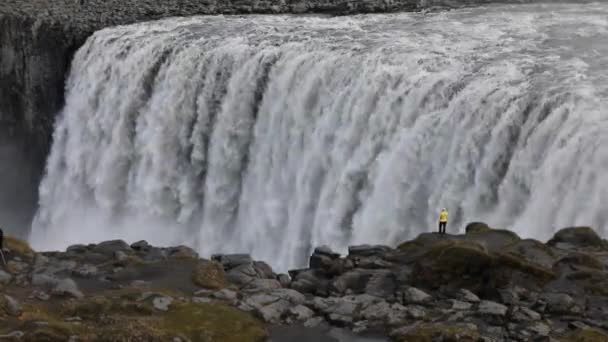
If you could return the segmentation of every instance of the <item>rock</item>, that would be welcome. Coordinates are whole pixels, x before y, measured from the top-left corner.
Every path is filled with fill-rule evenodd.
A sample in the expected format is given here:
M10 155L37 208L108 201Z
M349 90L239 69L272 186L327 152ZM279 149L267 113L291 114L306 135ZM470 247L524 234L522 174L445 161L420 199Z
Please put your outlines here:
M482 315L501 316L505 316L507 313L508 308L504 305L491 301L484 300L480 302L478 307L477 312Z
M254 261L253 263L253 267L256 272L257 276L258 277L264 279L275 279L278 277L277 276L272 269L267 263L260 261Z
M468 224L467 224L465 228L465 232L466 234L470 234L488 231L492 229L486 224L481 222L473 222Z
M422 304L429 303L433 298L425 292L414 287L407 287L403 292L403 304Z
M198 259L199 257L198 253L191 248L186 246L178 246L176 247L172 247L167 249L166 252L169 258L186 259Z
M26 271L30 267L27 263L19 261L13 260L7 262L7 268L10 272L14 274L17 273L22 273Z
M295 306L290 308L288 313L298 321L302 322L303 321L307 321L313 317L314 315L314 311L303 305L297 305Z
M25 334L24 332L17 330L18 331L13 331L7 334L1 335L0 334L0 339L4 339L11 340L15 339L18 340L22 338Z
M332 260L329 256L320 254L314 254L310 256L309 261L309 267L312 269L328 269L332 267L334 258Z
M349 256L364 257L368 257L372 256L383 255L393 249L389 247L382 245L358 245L356 246L348 246L348 252Z
M545 324L540 322L537 322L525 328L531 332L533 336L548 336L550 332L550 327Z
M303 324L304 327L311 328L317 327L325 323L325 321L323 317L314 317L305 321Z
M340 257L340 254L335 252L329 247L325 245L324 246L316 247L314 250L313 255L321 255L329 257L331 259L336 259Z
M479 297L470 291L466 289L459 289L456 295L461 300L472 303L476 303L480 302L480 301Z
M405 311L408 317L412 319L419 320L424 319L427 315L427 314L426 310L422 307L415 305L407 305L409 306L405 306Z
M546 243L550 246L554 246L559 247L558 244L562 244L563 247L568 245L578 247L606 247L604 242L592 228L588 227L572 227L570 228L565 228L560 230L554 235L552 239Z
M515 321L523 322L521 321L537 321L541 319L541 315L535 311L532 310L526 307L516 307L513 309L512 318Z
M219 263L205 260L200 260L193 274L193 282L198 286L209 289L221 289L227 287L228 284L226 278L223 267Z
M292 289L285 289L283 288L279 289L273 290L268 294L277 298L286 300L295 305L303 304L306 300L306 297L302 294Z
M582 308L579 307L571 296L561 293L545 293L541 295L542 302L546 303L546 311L550 313L557 314L571 314L576 315L582 313Z
M378 270L373 272L371 277L368 281L363 292L369 295L384 298L388 298L393 297L397 286L396 280L394 275L391 271L385 270Z
M10 296L5 294L4 296L3 294L4 300L0 300L0 307L2 307L6 313L12 316L20 316L22 312L22 310L21 306L17 300Z
M280 300L271 303L267 305L257 309L257 313L265 322L275 324L280 322L282 318L291 307L291 303L285 300L280 299Z
M296 273L294 277L292 274L292 281L290 287L295 290L302 293L307 293L325 295L327 294L328 285L328 281L323 275L318 272L314 270L308 270Z
M226 279L231 283L239 285L246 285L252 282L256 278L258 277L258 273L252 264L243 264L229 270L226 274Z
M237 299L237 293L231 290L227 289L223 289L221 290L213 293L212 296L217 299L229 301L232 301Z
M264 290L276 289L281 288L281 285L279 281L274 279L254 279L254 280L247 284L245 288L247 289Z
M51 287L55 286L59 283L59 279L57 277L44 273L33 273L31 281L32 285L37 286L42 286Z
M192 300L193 303L196 304L207 304L212 302L212 300L208 298L202 297L193 297Z
M2 270L0 270L0 284L4 284L5 285L9 283L12 279L12 275Z
M355 269L342 274L332 282L331 287L332 290L342 294L346 293L348 291L355 294L366 293L373 296L384 297L392 296L394 294L396 287L396 283L395 278L391 271L385 270L377 270Z
M91 251L98 253L108 256L114 256L116 252L121 251L125 253L130 254L131 250L130 246L125 242L121 240L113 240L109 241L105 241L98 244L93 247Z
M247 264L248 265L253 263L252 257L248 254L220 254L216 255L212 255L211 259L218 262L223 266L225 270L229 270L234 268L238 266Z
M450 299L451 309L456 310L469 310L472 306L472 304L470 303L452 299L451 301Z
M152 304L155 309L161 311L168 311L169 307L172 303L173 302L173 298L166 296L157 296L152 300Z
M367 320L385 320L392 312L391 305L384 301L382 301L371 305L365 309L360 313L361 317Z
M480 340L480 335L476 325L469 323L457 323L437 322L435 323L416 323L395 329L391 331L390 335L394 341L465 341L476 341Z
M131 247L134 250L140 252L145 252L149 251L151 247L147 241L143 240L131 244L130 248Z
M98 269L95 265L85 264L77 268L72 272L73 274L78 276L87 278L90 277L94 277L98 275Z
M35 257L34 258L34 268L40 268L46 265L50 262L50 259L44 255L40 253L36 253Z
M126 253L120 250L115 252L114 253L114 257L117 261L122 262L127 261L129 257L128 256Z
M51 292L52 294L62 296L70 296L81 299L83 296L82 292L78 288L77 284L70 278L60 280L56 285Z
M37 290L33 292L31 297L43 301L47 301L50 299L50 295L49 295L43 291L39 291Z
M75 245L67 246L66 253L73 254L83 254L87 252L88 250L87 246L82 244L77 244Z
M289 287L291 282L291 278L286 274L279 274L278 276L277 274L277 279L281 285L281 287Z

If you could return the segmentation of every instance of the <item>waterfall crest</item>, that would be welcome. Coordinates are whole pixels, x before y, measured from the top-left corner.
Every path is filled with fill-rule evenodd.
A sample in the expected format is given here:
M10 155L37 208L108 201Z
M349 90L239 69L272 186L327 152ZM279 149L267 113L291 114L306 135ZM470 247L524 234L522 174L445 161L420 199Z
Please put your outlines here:
M468 221L479 220L515 230L523 236L546 239L558 227L589 224L606 233L608 214L601 204L608 203L608 68L608 4L579 5L496 6L429 14L369 15L337 18L284 16L200 17L167 20L102 30L93 35L75 55L68 83L65 108L58 118L46 175L40 187L40 205L30 239L35 248L64 248L69 244L120 238L130 241L144 239L156 244L187 244L195 247L204 255L219 252L248 252L282 270L303 265L312 247L325 243L342 252L350 244L391 244L435 228L439 208L449 208L451 216L449 231L456 232Z

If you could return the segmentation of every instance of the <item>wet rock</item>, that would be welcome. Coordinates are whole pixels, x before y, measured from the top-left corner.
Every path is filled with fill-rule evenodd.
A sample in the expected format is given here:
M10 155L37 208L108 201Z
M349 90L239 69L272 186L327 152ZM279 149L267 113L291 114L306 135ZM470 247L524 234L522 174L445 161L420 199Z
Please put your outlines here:
M79 289L76 283L70 278L61 279L53 289L51 292L53 295L64 296L70 296L81 299L83 296L82 292Z
M162 311L168 311L169 307L172 303L173 302L173 298L166 296L158 296L154 298L153 297L152 303L153 307L157 310Z
M372 256L383 255L393 249L389 247L382 245L358 245L356 246L349 246L348 251L349 256L356 257L368 257Z
M508 310L507 306L491 301L484 300L479 303L478 310L477 310L479 314L483 315L500 316L504 316L507 314L507 310Z
M546 243L550 246L569 248L574 247L606 247L604 242L594 230L588 227L572 227L570 228L565 228L560 230Z

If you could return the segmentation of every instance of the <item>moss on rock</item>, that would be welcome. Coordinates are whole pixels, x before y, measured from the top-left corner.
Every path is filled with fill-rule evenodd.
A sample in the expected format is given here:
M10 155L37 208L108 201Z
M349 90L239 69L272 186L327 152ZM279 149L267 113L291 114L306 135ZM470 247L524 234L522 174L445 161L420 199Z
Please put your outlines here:
M602 331L595 329L587 328L585 329L580 329L570 335L566 337L561 339L560 342L603 342L608 341L608 334Z
M491 230L492 228L489 227L486 223L480 222L472 222L468 224L467 224L465 228L465 233L468 234L472 234Z
M452 323L440 322L442 323L423 323L411 328L409 327L395 330L391 336L394 341L401 342L408 342L412 341L421 342L448 341L454 341L471 342L480 340L480 336L477 328L474 324Z
M195 284L203 288L212 289L220 289L224 288L228 286L224 270L221 264L213 261L201 260L198 264L193 274L193 280Z

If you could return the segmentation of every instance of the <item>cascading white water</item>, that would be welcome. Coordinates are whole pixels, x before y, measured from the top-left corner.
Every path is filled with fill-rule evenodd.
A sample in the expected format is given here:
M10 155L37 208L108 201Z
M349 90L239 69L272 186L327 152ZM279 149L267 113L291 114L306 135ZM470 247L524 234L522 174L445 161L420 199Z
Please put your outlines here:
M281 16L205 17L166 20L98 31L76 54L68 82L65 108L58 119L46 177L40 186L40 206L30 240L38 249L63 248L72 243L121 238L131 241L141 239L164 245L183 243L194 246L204 255L219 252L248 252L282 270L303 265L314 245L327 244L342 252L350 244L391 244L434 228L440 207L451 210L450 231L457 232L466 221L483 220L495 226L508 227L527 237L547 238L555 229L574 224L592 225L606 233L608 214L603 206L608 199L608 4L576 5L497 6L428 14L372 15L334 18Z

